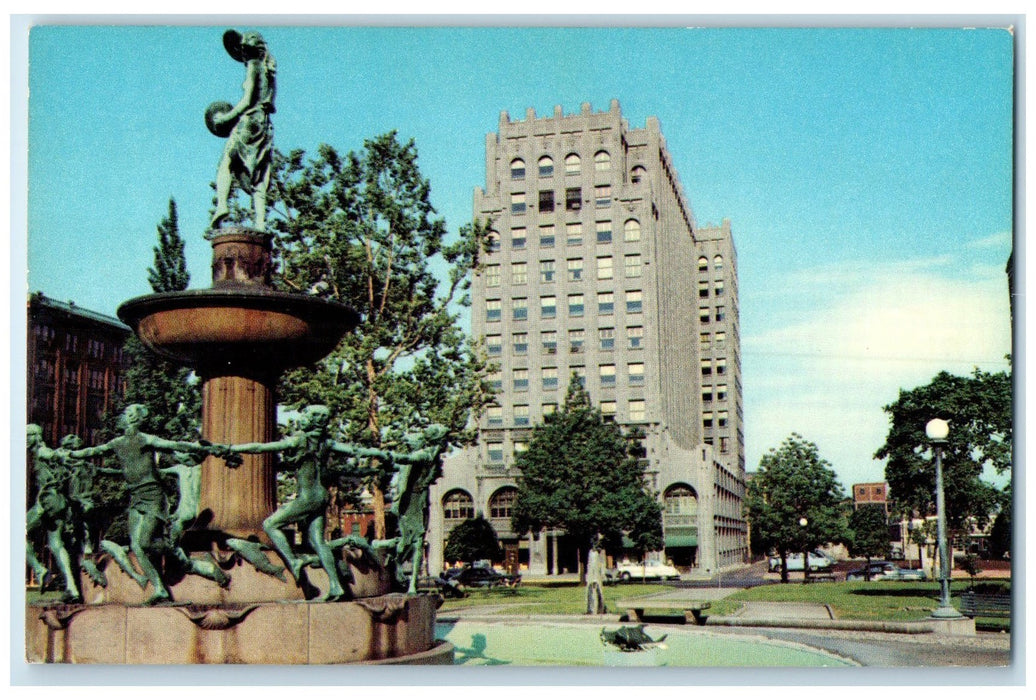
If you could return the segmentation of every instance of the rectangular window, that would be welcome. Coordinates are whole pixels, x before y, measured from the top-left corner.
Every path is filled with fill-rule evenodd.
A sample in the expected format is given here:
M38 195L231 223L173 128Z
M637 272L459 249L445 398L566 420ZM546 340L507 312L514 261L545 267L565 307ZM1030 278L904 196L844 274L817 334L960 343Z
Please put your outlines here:
M714 419L712 411L704 411L702 414L702 419L703 427L710 430L713 426L713 421Z
M639 386L644 384L645 380L645 367L644 363L628 363L628 372L629 384L632 386Z
M725 341L726 331L717 331L715 334L715 343L717 348L725 348Z
M499 466L503 465L504 459L503 443L489 443L487 447L489 463L494 466Z
M558 369L555 367L544 367L542 370L542 388L545 390L553 390L558 388Z
M616 383L616 366L612 364L599 365L599 372L600 382L602 387L614 387Z
M630 314L638 313L642 313L642 307L643 295L641 291L636 290L626 292L626 312Z
M557 350L557 331L550 330L550 331L541 331L541 341L542 349L545 354L555 354Z
M612 242L612 225L610 220L608 221L596 221L596 236L598 244L608 244Z
M555 261L551 260L540 261L540 279L541 283L551 283L555 281L555 276L556 272L555 267Z
M555 208L554 194L553 190L548 190L544 191L539 191L538 207L540 212L553 212Z
M595 188L595 205L600 208L611 206L611 185L597 185Z
M718 427L722 428L727 427L728 423L728 413L725 409L717 412L717 419Z
M584 311L584 295L581 294L568 295L568 313L570 317L578 317L583 315Z
M639 399L628 400L628 413L630 421L644 421L646 416L646 405L644 400Z
M522 320L526 320L528 316L527 298L516 298L512 300L513 320L519 321Z
M712 402L713 398L713 387L709 386L702 386L702 399L703 403L708 403Z
M585 367L581 366L575 366L571 368L572 375L575 381L585 388L586 383L585 379L586 375L585 371Z
M631 254L625 256L625 278L637 278L641 276L641 254Z
M714 287L714 292L715 296L719 297L724 295L724 282L721 280L716 280Z
M598 315L610 315L614 313L614 292L598 292Z
M716 388L716 396L717 400L721 401L725 401L727 399L728 389L728 385L724 384L719 384Z
M499 234L495 232L490 232L488 236L490 244L490 251L499 251L501 248L501 238Z
M502 407L497 405L491 405L487 407L487 425L490 427L501 427L503 424L503 418Z
M582 352L585 340L585 331L581 329L570 329L568 333L569 344L571 353L578 353Z
M705 351L710 350L711 346L711 334L707 332L701 332L700 335L699 344L700 350Z
M515 262L511 264L512 285L522 285L527 284L528 280L527 269L527 263L523 262Z
M486 335L486 343L487 353L491 356L499 356L502 352L502 339L501 335Z
M513 453L516 460L520 455L528 450L528 443L523 440L513 440Z
M523 215L526 211L525 192L516 192L511 194L511 213L514 215Z
M555 245L555 228L554 224L540 226L539 233L539 244L541 248L553 248Z
M566 188L566 210L571 211L577 211L581 209L581 188Z
M568 280L571 282L581 281L583 278L583 259L567 259Z
M501 321L501 300L497 299L491 299L486 301L486 318L487 322Z
M545 296L540 298L541 304L541 318L546 319L556 318L556 296Z
M514 426L523 427L529 426L530 420L529 405L514 405Z
M541 409L542 415L545 417L551 415L555 413L557 409L557 403L552 402L542 403Z
M698 282L698 294L699 298L709 298L709 283L706 279Z
M523 227L513 228L511 232L512 242L512 249L517 250L522 250L526 248L527 236L526 228Z
M712 375L712 363L711 359L700 359L701 374L703 377Z
M523 391L528 390L529 382L528 378L529 370L524 368L517 368L512 371L513 389L517 391Z
M567 246L582 245L582 222L572 222L566 224L566 236Z
M726 373L727 360L724 358L720 358L716 360L716 371L718 375L725 375Z
M635 326L631 327L627 327L627 336L629 343L629 349L638 349L643 347L644 328L641 326Z
M520 355L527 354L528 348L528 334L524 332L512 333L513 352Z
M615 345L615 328L599 328L600 350L613 350Z
M613 279L613 258L610 256L602 256L597 258L597 279Z
M485 277L486 287L496 287L500 286L501 275L500 270L500 265L495 264L493 265L487 265L485 269Z
M615 421L616 407L616 401L611 400L600 402L600 409L602 414L602 418L606 421L611 422Z
M502 375L499 371L494 373L489 376L489 382L491 390L495 393L499 393L503 387L503 382Z
M725 320L725 306L716 306L715 318L717 322L721 322Z
M720 454L727 454L729 451L729 437L721 436L720 439Z
M699 319L700 323L705 324L710 323L710 307L699 307Z

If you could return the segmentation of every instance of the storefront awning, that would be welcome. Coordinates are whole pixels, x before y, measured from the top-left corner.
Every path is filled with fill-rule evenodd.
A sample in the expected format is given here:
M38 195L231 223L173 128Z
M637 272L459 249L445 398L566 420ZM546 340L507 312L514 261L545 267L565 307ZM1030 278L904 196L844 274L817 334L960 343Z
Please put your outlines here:
M698 539L696 534L666 534L665 539L665 548L690 547L698 547Z

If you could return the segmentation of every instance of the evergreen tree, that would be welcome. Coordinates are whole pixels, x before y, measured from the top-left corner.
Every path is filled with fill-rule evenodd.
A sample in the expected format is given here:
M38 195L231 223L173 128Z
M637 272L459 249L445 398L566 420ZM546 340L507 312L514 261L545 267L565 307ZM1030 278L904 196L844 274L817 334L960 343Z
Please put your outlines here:
M175 200L171 198L167 217L162 220L157 227L158 245L154 247L154 266L148 270L148 281L154 292L181 291L187 289L189 282L189 274L186 267L185 250L184 242L179 232L177 208Z
M430 184L419 172L415 142L400 143L394 131L365 142L363 150L342 156L331 146L321 145L313 159L300 150L275 158L275 177L268 228L275 233L274 250L280 268L278 286L344 303L360 312L363 320L330 355L313 366L287 372L280 385L281 402L294 409L317 402L329 406L347 441L375 447L397 438L402 432L434 422L449 426L454 445L474 439L472 414L477 414L489 398L484 354L469 341L459 326L459 306L467 305L471 273L478 268L487 245L487 227L477 224L463 227L455 243L446 243L446 228L430 202ZM386 470L368 486L373 495L376 537L386 535L384 494L391 474Z
M793 552L807 552L826 543L840 541L845 538L845 520L842 489L829 462L820 457L817 446L794 433L776 449L772 448L760 461L760 469L749 482L743 507L751 528L753 546L776 551L781 560L782 582L788 582L787 555Z
M849 529L848 536L849 551L851 556L858 557L865 557L867 562L865 573L866 580L870 580L870 574L869 565L873 557L884 557L888 552L890 539L889 538L888 519L884 507L876 504L864 504L857 508L850 516L848 525Z
M474 518L466 519L452 529L448 536L444 552L444 559L448 561L460 561L468 563L484 559L494 562L503 559L503 552L500 546L498 536L492 525L481 513L480 514Z
M901 390L897 401L883 408L892 422L885 442L874 458L887 460L885 474L892 497L906 515L934 513L935 467L930 441L925 434L926 424L933 418L943 418L950 423L950 432L943 450L944 486L948 525L953 530L961 529L969 517L974 517L980 526L986 524L1000 499L999 491L980 477L987 466L1002 474L1010 471L1012 460L1013 410L1011 373L987 373L976 369L969 378L941 372L927 385L908 390Z
M563 529L575 542L579 556L581 581L585 581L585 562L593 539L598 533L604 537L605 548L616 552L625 533L644 549L661 549L661 505L647 487L643 468L636 456L638 433L627 436L617 424L605 421L599 411L591 406L589 395L578 378L572 375L563 408L545 417L543 423L534 427L528 449L517 457L518 491L512 513L512 527L516 533L552 528Z

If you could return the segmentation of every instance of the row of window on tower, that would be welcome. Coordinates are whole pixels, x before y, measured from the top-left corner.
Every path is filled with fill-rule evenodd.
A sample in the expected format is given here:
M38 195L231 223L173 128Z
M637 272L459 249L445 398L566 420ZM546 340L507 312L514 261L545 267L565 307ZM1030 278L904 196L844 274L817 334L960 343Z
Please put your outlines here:
M542 355L556 355L559 347L559 330L544 330L539 332L539 350ZM586 333L584 329L570 329L561 338L570 353L581 353L584 349L586 341ZM616 346L616 329L612 327L597 328L596 346L599 350L606 351L614 350ZM639 349L643 347L644 339L644 326L626 326L624 346L630 349ZM511 349L513 354L518 355L528 354L530 347L529 333L522 331L511 333ZM503 336L499 334L487 334L485 340L487 353L491 356L501 356L503 349Z
M568 153L563 160L563 171L566 176L576 176L582 173L582 158L576 153ZM546 178L555 176L555 161L550 155L543 155L537 161L537 173L540 178ZM593 161L593 168L595 172L608 172L611 168L611 157L608 151L600 150L595 153ZM510 176L513 181L526 180L527 172L526 164L523 158L514 158L510 163Z
M555 248L558 240L558 228L553 222L538 226L537 240L539 248ZM567 246L575 246L582 245L584 241L584 227L582 222L569 222L564 225L564 241ZM613 242L613 222L609 220L600 220L595 222L594 235L596 242L604 246ZM528 246L529 233L527 227L513 227L510 232L510 249L515 250L525 250ZM641 238L641 227L638 219L627 219L623 225L623 240L630 243L639 242ZM490 231L488 235L490 251L501 250L501 237L498 231Z
M627 314L639 314L643 312L643 293L639 290L629 290L624 292L625 302L625 310ZM613 315L615 310L615 292L597 292L597 315ZM511 298L511 318L516 321L523 321L529 319L529 300L525 297ZM585 312L586 295L580 293L567 295L568 317L582 317ZM552 295L540 296L540 318L545 319L553 319L557 317L557 297ZM497 322L502 320L503 310L503 299L486 299L486 322Z
M565 276L568 282L579 282L587 279L584 258L572 258L565 261ZM622 260L623 276L629 279L642 277L642 257L639 253L625 255ZM558 279L558 260L539 260L538 271L538 279L541 284L550 284ZM609 255L596 257L596 280L615 279L615 258ZM510 284L515 285L526 285L529 281L529 262L511 262L510 267ZM502 265L486 265L484 272L485 284L487 288L500 287Z

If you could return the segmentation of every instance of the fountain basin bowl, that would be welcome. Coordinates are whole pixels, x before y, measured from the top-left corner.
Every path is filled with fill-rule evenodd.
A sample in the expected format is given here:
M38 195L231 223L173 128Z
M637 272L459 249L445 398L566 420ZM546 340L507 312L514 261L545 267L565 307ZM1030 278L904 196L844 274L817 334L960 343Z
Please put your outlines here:
M359 323L359 315L346 305L314 297L254 288L228 287L155 294L129 299L118 308L118 317L133 329L146 347L164 358L195 367L252 366L273 370L280 370L313 363L332 351L344 335Z

